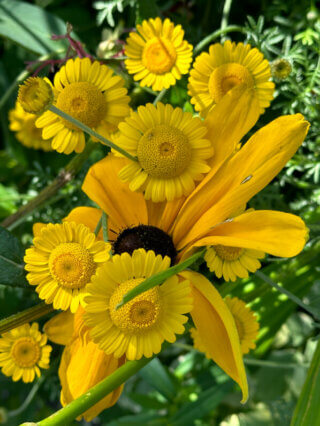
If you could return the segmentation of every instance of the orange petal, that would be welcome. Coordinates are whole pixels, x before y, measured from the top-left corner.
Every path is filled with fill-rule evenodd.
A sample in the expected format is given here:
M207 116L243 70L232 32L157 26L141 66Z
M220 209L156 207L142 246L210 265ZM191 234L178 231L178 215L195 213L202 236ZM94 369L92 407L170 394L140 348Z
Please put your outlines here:
M210 282L202 275L193 271L186 271L179 274L186 279L192 284L192 293L194 301L194 307L191 313L192 318L205 349L206 354L218 364L234 381L238 383L242 391L242 403L246 402L248 395L248 387L239 338L234 319L227 306L218 292Z
M65 221L74 222L78 224L83 224L88 227L91 231L92 232L94 232L97 225L101 217L102 211L99 209L91 207L75 207L63 220Z
M74 315L69 310L58 314L45 323L44 328L45 333L52 342L63 345L68 345L72 338L73 333Z
M105 211L112 221L117 227L117 231L122 228L131 227L143 223L148 224L148 216L146 203L142 194L130 190L128 185L120 181L117 174L126 163L125 159L115 157L109 154L106 158L93 165L89 170L85 178L82 188L85 193Z

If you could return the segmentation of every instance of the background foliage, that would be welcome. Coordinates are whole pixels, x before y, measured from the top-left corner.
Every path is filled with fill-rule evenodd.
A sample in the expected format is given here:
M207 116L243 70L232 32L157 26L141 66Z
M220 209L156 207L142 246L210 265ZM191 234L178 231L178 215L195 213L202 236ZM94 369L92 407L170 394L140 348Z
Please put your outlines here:
M213 280L224 295L231 294L244 298L258 313L262 324L256 351L245 358L252 397L244 407L239 402L239 394L234 385L218 367L187 346L191 343L186 336L166 350L126 384L125 390L117 405L101 414L92 424L125 425L203 425L240 426L290 425L294 410L302 390L302 395L291 425L316 425L317 418L300 416L306 408L305 400L311 389L310 380L320 380L315 374L319 363L319 347L315 354L319 326L315 319L320 317L319 264L320 241L320 105L320 15L314 3L306 0L240 1L232 5L230 1L188 0L174 1L128 0L92 1L82 0L38 0L27 3L14 0L0 0L0 90L1 94L0 181L0 220L13 213L55 178L60 168L70 160L68 156L25 149L8 129L8 110L14 106L16 92L14 82L28 63L36 67L38 58L59 60L65 56L69 43L65 40L51 41L50 34L65 35L67 21L73 25L75 39L81 40L89 54L95 55L104 29L109 29L107 36L125 39L128 31L144 18L156 16L167 17L183 26L187 40L195 46L208 35L231 24L233 31L222 36L237 41L246 41L259 48L270 62L282 57L291 63L292 71L289 77L281 81L276 79L276 94L272 105L260 119L257 129L281 114L302 113L311 123L311 129L303 146L278 177L250 202L251 207L292 212L304 218L310 229L310 239L304 252L294 260L266 258L261 273L229 285ZM90 165L106 155L106 147L100 146L92 154L77 177L48 202L8 229L13 233L0 232L0 288L1 318L37 303L37 295L26 286L20 269L13 271L14 277L7 277L2 255L10 255L10 247L14 248L11 259L21 265L23 250L32 242L32 223L60 221L74 206L90 204L81 190L81 183ZM51 367L39 384L12 383L10 379L0 374L0 415L5 425L16 425L23 421L42 419L59 408L59 385L56 366L62 348L55 346ZM131 107L153 100L153 95L135 85L125 72L121 61L108 58L106 62L125 78L132 97ZM186 91L187 77L168 91L164 100L187 110L192 110ZM268 278L282 285L309 304L314 315L311 315L268 286ZM57 70L58 65L53 62L53 68L45 67L40 74L47 75ZM29 392L38 394L31 404L24 403ZM201 272L214 279L202 264ZM113 47L113 55L122 44L118 42ZM303 387L314 354L308 380Z

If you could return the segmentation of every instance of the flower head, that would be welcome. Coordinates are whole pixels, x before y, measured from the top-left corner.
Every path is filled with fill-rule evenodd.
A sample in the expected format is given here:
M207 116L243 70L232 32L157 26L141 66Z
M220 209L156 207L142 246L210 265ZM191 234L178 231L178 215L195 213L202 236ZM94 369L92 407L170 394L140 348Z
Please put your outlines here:
M215 273L218 278L224 277L222 278L226 281L235 281L237 277L244 278L248 278L248 271L254 272L262 266L258 259L262 259L266 254L257 250L238 247L227 246L218 244L207 248L204 258L210 271Z
M34 245L32 248L26 250L26 254L24 259L26 263L25 269L28 271L27 278L30 284L35 285L40 298L46 301L46 303L53 303L53 308L65 310L70 308L71 312L75 312L80 304L83 304L83 299L87 291L86 286L90 281L92 276L95 275L97 266L109 259L110 245L101 241L97 241L95 236L85 225L79 225L75 223L66 222L62 224L50 224L46 225L41 228L40 235L35 237L33 241Z
M188 89L188 93L191 97L191 103L195 105L195 109L200 112L201 115L205 117L210 109L222 100L226 93L235 86L240 84L244 84L249 88L254 88L259 101L260 113L264 113L264 109L268 107L273 97L274 85L270 80L271 74L269 63L258 49L253 48L248 44L229 42L231 41L227 41L222 45L218 43L210 46L209 53L201 53L196 59L193 68L190 73Z
M100 134L107 137L116 130L120 121L129 114L129 100L123 79L119 76L114 75L113 71L105 65L101 65L98 61L91 62L89 58L70 60L56 74L54 78L55 106L95 130ZM74 151L79 153L83 151L85 144L85 134L69 121L58 116L50 111L46 111L36 122L37 127L42 128L42 135L44 139L52 139L52 146L56 151L68 154Z
M203 174L211 170L206 161L213 155L213 149L211 143L205 138L206 129L199 118L193 118L191 114L183 112L181 108L173 109L171 105L165 105L159 102L156 107L150 104L139 107L137 112L132 112L130 117L119 125L119 132L115 140L117 144L133 155L137 157L138 161L129 163L120 171L119 176L123 181L130 181L130 189L134 191L144 190L146 199L151 199L155 202L167 200L171 201L176 198L189 194L195 187L195 181L203 179Z
M26 383L34 381L35 376L40 377L41 373L39 368L49 369L49 359L52 348L47 344L47 336L39 331L38 323L33 323L32 325L28 324L23 325L3 334L0 339L0 366L3 374L7 376L12 376L12 381L17 381L21 379Z
M16 102L15 108L9 111L10 130L14 131L17 139L25 146L29 148L40 149L47 151L51 151L51 141L42 139L41 130L35 126L35 122L37 118L37 115L28 113L22 108L19 102Z
M280 80L283 80L287 78L290 74L292 70L292 66L288 60L281 58L277 59L271 63L271 68L272 76Z
M187 74L192 60L192 46L183 40L184 32L180 25L176 26L167 18L163 21L158 17L155 19L144 20L141 25L137 25L137 32L131 32L128 38L125 48L125 53L128 57L125 64L129 73L134 75L134 80L139 81L141 86L152 87L153 90L158 91L171 86L185 74Z
M259 324L253 311L241 300L236 297L232 298L228 296L224 299L233 316L237 329L243 354L247 354L251 349L256 349L255 340L257 339L259 328Z
M160 286L155 287L139 295L122 307L117 309L118 304L122 301L123 296L130 290L152 275L165 270L169 267L171 260L167 257L163 258L152 251L147 252L143 249L137 249L131 257L128 253L114 256L110 262L106 262L98 271L88 288L88 295L85 299L86 303L84 319L87 326L92 328L90 334L94 342L98 344L100 348L108 354L113 354L117 359L125 354L127 359L132 360L139 359L143 356L148 357L160 352L163 341L175 342L177 334L183 333L184 329L183 325L187 320L187 316L183 315L192 309L192 303L189 282L185 280L179 282L177 276L170 277Z
M45 79L38 77L29 77L23 84L19 86L18 101L26 112L33 114L41 114L48 109L51 104L53 100L53 92L51 87Z

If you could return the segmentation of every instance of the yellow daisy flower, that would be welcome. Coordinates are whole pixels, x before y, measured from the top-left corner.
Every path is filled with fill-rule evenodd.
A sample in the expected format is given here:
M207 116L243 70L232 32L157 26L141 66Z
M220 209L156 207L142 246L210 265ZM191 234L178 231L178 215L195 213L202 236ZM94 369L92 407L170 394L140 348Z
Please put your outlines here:
M191 113L183 112L181 108L173 108L170 104L165 105L159 102L156 107L151 104L139 107L137 112L133 112L124 122L119 125L119 131L115 140L116 144L138 158L138 161L128 161L127 165L120 171L119 176L121 180L130 182L130 190L135 191L145 191L145 198L157 202L166 200L170 201L192 192L195 186L194 182L203 178L203 174L211 170L206 161L213 155L213 149L209 140L205 139L206 128L199 118L193 118Z
M235 321L239 336L242 352L243 354L247 354L251 349L255 349L256 345L255 342L257 338L259 329L259 324L257 320L254 312L241 300L236 297L232 298L228 296L224 299L229 309L232 314Z
M35 126L35 122L37 118L37 115L28 113L24 111L19 102L16 101L15 108L9 111L9 129L15 132L15 136L20 143L29 148L40 149L47 151L51 151L51 140L44 140L42 137L42 131Z
M17 381L21 379L26 383L32 382L35 378L41 376L40 368L46 369L49 368L49 363L50 353L52 349L51 345L46 345L47 341L47 336L39 331L38 323L33 323L32 325L28 324L23 325L3 334L0 339L0 365L2 373L7 376L11 376L13 381Z
M258 259L262 259L265 255L263 252L257 250L238 247L227 246L218 244L207 248L204 258L210 271L215 273L215 275L219 278L223 277L225 281L234 281L238 278L248 278L248 271L254 272L262 266Z
M228 40L223 45L219 43L210 46L209 53L203 52L196 59L190 74L188 88L188 93L191 97L191 103L195 105L195 110L200 112L201 116L205 117L211 108L221 101L227 92L235 86L240 84L245 83L248 88L254 88L259 101L260 113L263 113L273 99L274 83L270 81L271 71L269 63L257 48L251 48L250 44L235 43Z
M104 136L109 137L112 132L116 131L120 121L129 114L129 98L127 94L127 90L124 86L124 80L119 76L114 75L113 71L105 65L101 65L98 61L91 62L89 58L77 58L68 60L64 66L55 74L54 81L55 105L60 109ZM42 129L42 138L47 139L52 139L52 148L61 153L69 154L74 151L78 153L82 152L85 146L85 137L84 132L80 130L73 124L50 111L47 111L36 120L36 126Z
M112 355L108 355L97 346L90 338L83 323L83 308L79 307L75 315L68 311L63 312L55 316L45 324L45 329L49 339L55 343L65 345L62 355L59 368L59 377L61 385L61 404L65 406L85 393L102 380L111 374L124 364L125 358L116 358ZM116 403L123 389L123 384L113 391L83 413L76 420L84 419L89 422L103 411Z
M192 59L192 46L187 41L183 40L184 32L179 24L176 26L167 18L163 21L158 17L155 19L144 20L141 25L137 25L137 32L131 32L126 40L125 53L128 57L125 63L127 69L130 74L134 74L134 81L140 81L141 86L152 87L153 90L158 91L171 86L175 84L177 80L181 79L182 75L188 73Z
M29 113L36 114L41 114L48 109L52 102L54 97L52 89L49 80L38 77L29 77L23 84L19 86L18 96L17 100L21 105L24 110Z
M71 312L75 312L78 308L79 304L83 304L83 299L87 291L86 285L95 274L97 266L109 259L110 245L102 241L97 241L95 235L86 226L70 222L66 222L62 224L50 224L42 226L40 235L35 237L33 241L34 246L26 250L24 260L26 264L25 269L28 271L27 278L30 284L36 286L36 290L40 297L47 303L53 303L53 308L65 310L70 308Z
M175 264L186 258L199 247L222 245L256 250L276 256L289 257L297 255L305 246L307 231L304 222L295 215L274 211L251 211L232 217L237 212L258 192L264 188L279 172L300 146L307 133L309 125L300 114L278 118L256 132L239 150L235 150L242 138L255 124L259 115L258 102L252 90L246 90L241 86L233 89L226 96L208 115L205 121L208 132L207 136L214 148L214 155L210 160L210 171L187 198L182 197L171 202L154 203L146 200L141 193L131 191L128 185L118 180L118 173L126 163L126 159L108 156L91 167L83 183L83 190L108 216L109 235L118 254L142 248L171 258L171 263ZM248 394L247 383L237 329L228 307L212 284L203 275L190 271L178 274L191 283L193 302L192 319L212 359L241 387L244 401ZM88 217L87 208L78 207L69 214L66 220L87 224ZM90 220L96 219L89 225L93 230L101 215L101 210L95 209L96 214L90 213Z
M162 343L166 340L173 343L176 339L176 335L184 332L183 324L189 319L184 315L192 310L192 303L189 281L185 280L180 282L177 276L170 277L160 286L155 287L141 294L125 305L117 310L117 305L121 302L124 295L147 278L159 272L166 270L170 265L170 258L157 255L152 251L146 252L143 248L133 251L132 257L127 253L113 256L112 261L106 263L98 269L96 275L88 286L88 294L85 299L86 302L84 320L87 326L91 328L90 334L93 341L99 345L100 349L119 358L125 354L128 360L137 360L144 356L149 357L160 352Z
M241 300L236 297L232 298L227 296L224 300L230 311L233 317L237 330L241 346L242 354L246 354L252 349L256 348L255 342L257 338L259 329L259 324L253 311ZM192 328L190 331L194 344L194 347L201 352L205 354L207 358L211 358L207 351L206 346L201 339L201 336L196 328Z

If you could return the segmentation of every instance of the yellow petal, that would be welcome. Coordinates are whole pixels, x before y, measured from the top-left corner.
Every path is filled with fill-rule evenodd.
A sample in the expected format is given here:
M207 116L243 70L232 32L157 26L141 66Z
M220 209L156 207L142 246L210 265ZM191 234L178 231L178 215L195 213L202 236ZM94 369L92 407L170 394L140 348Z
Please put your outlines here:
M242 403L246 402L248 395L248 387L239 338L236 326L233 317L224 301L218 292L210 282L202 275L193 271L186 271L179 274L186 279L192 284L192 293L194 301L194 306L191 315L202 342L205 347L206 352L234 381L238 383L242 391Z
M300 113L292 116L283 116L273 121L254 134L249 140L229 161L225 162L215 175L192 196L186 202L182 208L176 222L177 224L174 231L174 240L178 241L177 248L180 249L201 236L204 236L209 229L230 217L232 213L248 201L268 184L280 171L297 150L306 136L309 126ZM186 229L191 230L186 235Z
M303 248L307 240L307 229L305 224L302 219L292 214L274 211L251 211L243 214L217 226L202 239L197 241L194 246L220 245L239 247L258 250L280 257L291 257L297 255Z
M34 237L38 237L42 234L41 233L42 228L47 226L47 224L45 223L34 223L33 226L33 233Z
M72 314L69 310L64 312L63 312L56 315L47 322L45 323L44 328L45 333L52 342L63 345L67 345L70 343L73 333L74 314Z
M114 155L108 155L106 158L93 165L89 170L85 178L82 188L85 193L104 210L111 219L120 229L144 223L148 223L147 207L142 193L132 192L127 184L121 182L118 177L118 173L122 167L126 164L126 160L112 156Z
M229 156L233 154L238 144L242 138L255 124L260 114L260 109L258 100L253 89L247 89L245 85L240 85L228 92L223 98L208 114L204 122L208 130L206 138L210 140L214 149L214 155L207 161L211 167L210 175L213 176L221 165ZM211 178L206 176L206 180Z
M65 348L63 352L59 369L59 376L62 388L61 393L61 400L63 407L86 392L113 372L124 363L124 358L116 359L111 355L107 355L102 351L91 341L82 345L81 338L76 338L72 343ZM120 396L123 386L120 386L97 403L81 415L86 421L90 421L105 409L113 405Z
M83 224L88 227L91 231L92 232L94 232L97 225L100 219L102 214L101 210L96 208L90 207L76 207L68 214L69 215L62 220L65 221L74 222L78 224Z

